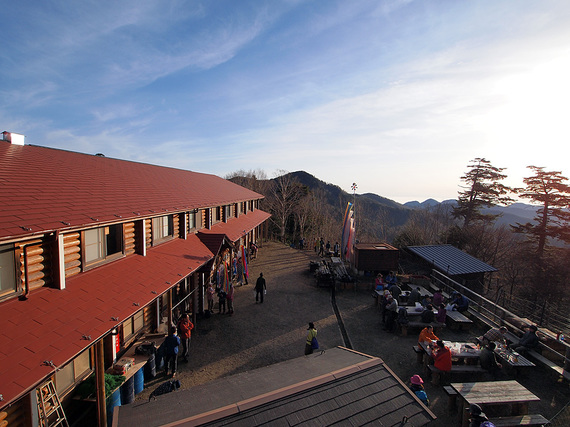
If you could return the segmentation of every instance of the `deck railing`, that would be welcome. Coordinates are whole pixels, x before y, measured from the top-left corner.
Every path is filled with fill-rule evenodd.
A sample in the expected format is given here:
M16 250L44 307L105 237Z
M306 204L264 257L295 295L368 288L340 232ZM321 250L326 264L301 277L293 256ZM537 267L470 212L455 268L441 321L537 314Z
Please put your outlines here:
M533 316L522 317L508 310L497 303L490 300L455 281L438 271L433 270L431 276L432 283L438 288L450 296L454 292L458 292L467 297L470 301L470 311L481 321L492 327L506 326L518 336L522 335L524 327L533 323L537 324L539 328L539 336L541 339L541 348L543 356L565 370L570 372L570 346L564 341L559 341L557 334L542 327L540 321Z

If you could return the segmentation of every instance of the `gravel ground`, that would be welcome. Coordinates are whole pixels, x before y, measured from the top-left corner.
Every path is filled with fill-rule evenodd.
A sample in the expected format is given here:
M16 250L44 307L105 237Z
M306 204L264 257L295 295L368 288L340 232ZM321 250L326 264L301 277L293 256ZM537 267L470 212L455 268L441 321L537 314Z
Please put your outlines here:
M199 318L192 336L189 364L180 363L177 376L185 389L219 378L302 356L308 322L313 321L318 329L319 344L325 349L341 345L381 358L405 382L416 372L425 378L412 349L417 339L416 335L404 337L383 331L379 309L374 306L369 285L360 283L358 289L337 290L335 300L348 336L348 343L344 340L333 308L330 288L317 287L309 267L309 261L319 259L313 251L299 251L276 242L265 242L258 252L258 259L251 261L249 284L236 288L233 316L214 313L210 318ZM531 405L531 413L540 413L551 419L570 399L568 384L557 383L541 369L536 369L518 380L542 399L540 403ZM430 399L430 408L439 418L431 425L438 426L457 425L459 415L447 411L447 398L441 386L433 386L426 380L426 391ZM261 271L267 281L267 293L263 304L255 304L254 284ZM466 341L483 332L475 329L471 333L446 330L442 332L442 339ZM147 383L143 392L136 396L136 400L146 400L153 389L166 379L160 374L152 381Z

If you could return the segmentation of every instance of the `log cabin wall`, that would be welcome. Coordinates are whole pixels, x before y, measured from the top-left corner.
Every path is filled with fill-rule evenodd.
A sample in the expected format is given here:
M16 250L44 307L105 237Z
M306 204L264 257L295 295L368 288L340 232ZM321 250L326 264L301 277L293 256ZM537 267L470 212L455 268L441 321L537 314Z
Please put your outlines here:
M135 253L136 243L135 222L128 222L123 225L124 241L124 255L127 256Z
M81 272L81 257L80 232L75 232L73 233L69 233L64 235L63 239L65 272L65 278L70 277Z
M52 265L51 243L45 239L34 240L23 242L18 245L20 257L20 284L22 289L26 289L26 278L25 257L27 256L28 289L32 290L41 287L45 285L50 286L53 284Z
M178 237L180 232L180 228L179 225L180 223L178 214L174 214L176 215L173 215L173 236Z

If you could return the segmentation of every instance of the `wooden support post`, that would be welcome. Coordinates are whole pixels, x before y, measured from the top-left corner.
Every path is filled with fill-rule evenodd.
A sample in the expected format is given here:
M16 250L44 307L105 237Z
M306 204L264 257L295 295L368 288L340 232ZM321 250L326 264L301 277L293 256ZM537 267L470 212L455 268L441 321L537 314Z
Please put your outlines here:
M94 346L94 350L96 386L97 415L98 427L107 427L107 417L105 391L105 383L104 352L103 341L101 338Z
M167 294L167 314L168 318L167 333L170 334L170 329L173 324L172 307L173 309L172 298L173 290L172 288L167 291L166 296Z
M197 313L197 305L198 307L196 292L195 292L197 280L197 274L193 274L189 277L190 285L191 298L192 316L192 322L195 326L196 325Z

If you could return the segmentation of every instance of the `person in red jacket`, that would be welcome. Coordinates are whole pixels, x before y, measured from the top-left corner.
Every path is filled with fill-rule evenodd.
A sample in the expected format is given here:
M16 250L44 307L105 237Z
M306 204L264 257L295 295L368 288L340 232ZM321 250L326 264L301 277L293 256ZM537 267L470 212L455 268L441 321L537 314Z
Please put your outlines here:
M451 352L449 348L444 345L443 341L437 340L435 348L431 351L433 351L434 366L440 370L445 372L449 372L451 370L452 364Z
M183 349L182 350L182 354L183 362L186 363L188 362L190 340L191 338L191 331L194 327L193 323L191 322L188 314L184 314L180 319L178 323L178 331L179 337L181 341Z

